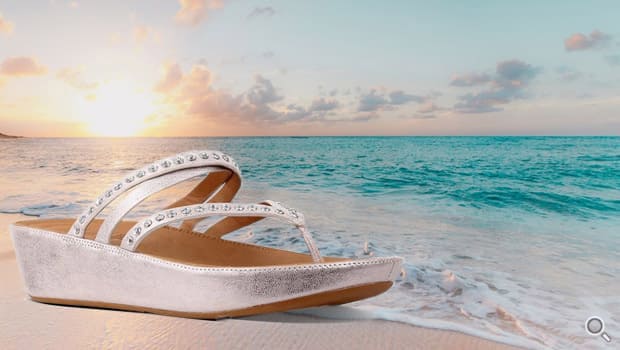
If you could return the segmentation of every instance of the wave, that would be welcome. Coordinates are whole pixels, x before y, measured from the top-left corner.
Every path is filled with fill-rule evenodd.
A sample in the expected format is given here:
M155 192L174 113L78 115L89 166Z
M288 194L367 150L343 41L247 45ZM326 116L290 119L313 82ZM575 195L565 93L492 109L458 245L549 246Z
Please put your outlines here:
M550 348L536 341L520 338L508 333L494 334L444 320L440 320L417 317L397 310L372 306L325 306L287 312L292 314L303 315L336 320L382 320L403 323L419 327L447 331L457 332L509 345L530 349L548 349Z

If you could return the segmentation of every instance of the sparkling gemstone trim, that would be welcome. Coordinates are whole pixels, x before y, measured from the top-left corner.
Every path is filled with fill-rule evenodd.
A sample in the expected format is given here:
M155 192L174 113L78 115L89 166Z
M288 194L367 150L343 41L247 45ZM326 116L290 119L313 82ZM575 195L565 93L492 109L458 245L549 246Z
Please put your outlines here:
M78 237L83 237L86 228L90 223L109 203L115 199L122 193L150 179L169 173L183 169L213 166L219 166L227 168L240 175L242 175L235 161L229 156L217 151L208 151L195 151L185 152L174 156L159 160L128 174L124 177L122 182L117 182L105 191L96 200L92 205L79 216L69 233ZM151 219L157 221L159 216Z
M274 211L271 204L237 204L231 205L228 203L211 203L209 204L203 204L193 205L175 208L154 214L136 224L123 239L120 247L131 250L135 250L141 241L145 238L152 232L159 228L180 220L196 219L219 215L226 216L257 216L278 218L291 223L299 227L304 227L305 223L303 215L293 208L287 208L278 203L273 203L278 206Z

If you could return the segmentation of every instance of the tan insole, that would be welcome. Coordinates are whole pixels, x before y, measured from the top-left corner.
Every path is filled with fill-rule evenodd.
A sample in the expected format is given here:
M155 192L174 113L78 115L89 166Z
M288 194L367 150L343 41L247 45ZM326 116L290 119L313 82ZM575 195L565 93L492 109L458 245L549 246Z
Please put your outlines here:
M139 252L164 259L181 263L199 266L229 266L242 267L302 264L313 263L310 255L227 240L191 231L166 226L158 229L142 241L137 250ZM74 221L73 219L45 219L41 220L29 220L17 222L16 225L64 234L69 231ZM134 226L135 222L123 221L115 229L112 236L111 244L119 246L123 235ZM94 239L103 220L94 220L88 227L85 234L85 238ZM325 262L345 261L350 259L328 257L324 257Z

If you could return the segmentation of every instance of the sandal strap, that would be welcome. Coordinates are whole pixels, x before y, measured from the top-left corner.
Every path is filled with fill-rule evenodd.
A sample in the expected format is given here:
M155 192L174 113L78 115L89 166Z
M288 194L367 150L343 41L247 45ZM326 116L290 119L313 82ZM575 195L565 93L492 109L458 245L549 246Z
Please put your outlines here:
M208 176L185 197L173 204L174 205L180 202L199 203L206 200L229 201L234 197L241 185L241 173L236 163L230 156L218 151L205 150L184 152L177 155L159 160L128 174L120 181L111 186L99 196L97 200L92 204L80 215L71 228L69 234L78 237L83 237L86 229L100 212L123 193L138 186L142 189L142 192L121 205L122 209L110 220L104 231L98 232L98 238L106 243L110 242L107 231L111 226L115 227L118 217L122 218L128 211L144 199L139 199L147 194L151 195L169 186L170 182L175 184L185 180L192 173L186 172L179 176L162 177L166 175L176 173L188 169L196 169L211 170L216 169L230 172L230 176L222 178L214 184L210 182L215 178ZM216 188L215 194L204 190L210 188ZM151 190L150 185L155 185ZM149 181L157 178L157 181Z
M112 234L117 226L122 220L131 210L149 197L165 189L187 180L198 177L206 177L201 181L201 185L209 185L210 192L201 191L199 198L193 203L199 203L210 196L222 183L222 175L224 176L224 180L230 176L230 171L216 167L205 167L207 168L185 169L158 177L147 181L130 192L106 217L103 223L100 227L95 240L102 243L109 244ZM190 194L199 192L196 188L190 192ZM218 176L221 178L213 179Z
M220 238L243 227L250 225L265 218L266 217L252 216L227 216L216 222L207 228L199 231L206 235L216 238ZM268 205L278 212L287 212L294 213L297 217L301 216L303 220L303 214L299 213L296 209L284 207L281 203L269 200L266 200L258 204Z
M309 250L311 256L314 262L321 262L323 261L319 251L311 235L307 229L305 223L304 216L294 209L284 207L276 202L270 201L266 201L258 204L207 203L173 208L158 212L136 223L123 238L120 247L131 251L135 251L143 240L158 229L176 222L188 219L203 219L210 216L225 216L229 218L236 217L258 218L247 222L241 222L241 225L219 236L220 237L241 227L259 220L269 217L278 219L295 225L299 230ZM217 222L214 226L223 221Z

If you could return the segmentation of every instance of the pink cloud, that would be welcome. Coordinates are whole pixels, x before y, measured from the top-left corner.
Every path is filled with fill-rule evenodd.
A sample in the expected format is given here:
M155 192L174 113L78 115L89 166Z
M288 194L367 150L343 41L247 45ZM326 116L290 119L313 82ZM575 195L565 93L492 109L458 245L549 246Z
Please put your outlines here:
M90 90L98 88L98 83L93 81L89 81L85 79L83 71L81 68L65 68L60 70L57 74L57 78L63 81L73 87L77 89L84 90Z
M154 90L164 96L165 100L185 116L212 120L233 121L252 125L301 121L335 121L327 118L341 105L338 100L320 98L316 99L307 107L292 103L285 102L285 97L279 94L278 90L268 78L260 75L255 75L253 85L241 93L235 94L212 85L213 75L205 65L199 64L193 66L185 75L178 64L173 63L165 65L161 80L154 86Z
M183 75L181 68L178 63L169 63L164 66L162 72L162 78L156 83L155 87L155 91L159 92L164 93L168 92L172 90L182 81Z
M133 29L133 38L135 43L140 44L146 43L148 40L156 42L156 43L160 41L160 35L157 31L150 27L145 25L136 25Z
M14 26L13 22L11 22L3 18L2 14L0 12L0 33L5 34L10 34L12 33L14 29Z
M181 8L175 16L175 20L180 23L192 25L196 25L206 19L208 14L208 10L221 8L223 5L223 0L179 0Z
M29 57L11 57L4 60L0 65L0 73L9 76L29 76L42 75L47 73L47 69L36 61L36 59Z
M564 46L567 51L581 51L591 49L604 47L610 40L611 36L607 34L601 32L595 29L589 36L581 33L576 33L572 35L564 41Z

